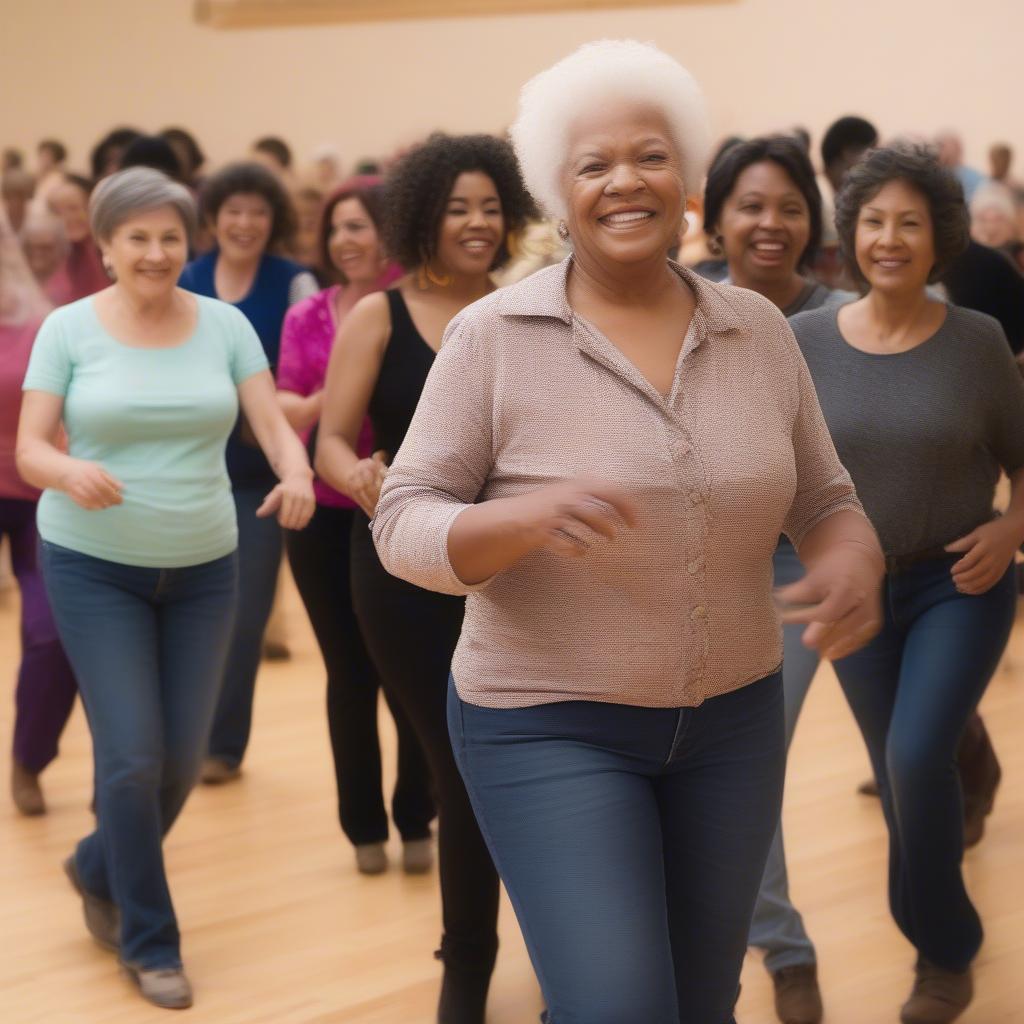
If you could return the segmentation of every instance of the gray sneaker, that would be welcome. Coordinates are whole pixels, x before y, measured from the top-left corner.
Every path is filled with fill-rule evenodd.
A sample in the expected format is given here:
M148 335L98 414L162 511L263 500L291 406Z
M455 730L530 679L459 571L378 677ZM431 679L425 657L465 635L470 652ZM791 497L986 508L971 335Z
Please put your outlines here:
M168 968L146 969L122 962L121 967L138 988L141 995L152 1004L161 1008L172 1009L186 1009L193 1005L193 995L191 986L182 968Z
M385 847L383 843L356 844L355 849L357 868L359 872L365 875L376 875L384 873L388 867L388 859Z
M117 952L120 946L120 913L118 907L113 902L89 893L84 887L77 871L74 855L70 855L63 863L63 869L73 887L82 899L83 915L87 929L98 944L108 951Z
M431 838L412 840L403 843L403 869L406 874L414 875L427 873L432 869L434 861L433 842Z

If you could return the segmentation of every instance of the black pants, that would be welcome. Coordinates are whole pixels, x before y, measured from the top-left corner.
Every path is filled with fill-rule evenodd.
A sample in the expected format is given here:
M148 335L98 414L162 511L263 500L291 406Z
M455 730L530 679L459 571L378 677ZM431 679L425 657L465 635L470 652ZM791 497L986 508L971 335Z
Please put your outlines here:
M384 691L405 711L422 743L433 774L439 811L439 860L444 932L442 948L446 964L491 969L497 948L498 877L482 837L453 754L447 726L446 699L451 660L461 630L464 599L426 591L388 574L377 558L365 515L356 511L352 537L353 602L369 653L379 672Z
M382 842L388 838L388 818L381 785L381 757L377 724L379 685L354 613L350 580L350 546L353 510L319 506L305 531L287 532L287 549L292 572L308 614L327 669L327 715L337 784L339 817L344 833L354 845ZM429 824L436 812L432 796L430 772L420 743L406 715L385 693L398 733L398 773L392 800L392 817L403 840L422 839L430 834Z

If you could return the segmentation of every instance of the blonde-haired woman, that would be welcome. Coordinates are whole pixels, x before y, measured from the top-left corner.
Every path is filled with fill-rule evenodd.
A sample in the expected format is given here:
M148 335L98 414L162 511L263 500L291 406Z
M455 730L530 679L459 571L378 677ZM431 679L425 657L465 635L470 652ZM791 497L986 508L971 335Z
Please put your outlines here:
M679 63L652 47L629 41L589 44L527 84L512 134L528 186L561 224L575 251L569 259L472 305L453 320L375 509L374 536L385 567L420 586L469 596L449 694L449 721L455 752L486 840L515 907L546 999L549 1023L727 1024L732 1018L753 904L780 808L784 759L780 621L771 598L772 554L783 529L792 539L809 572L784 592L790 620L809 623L804 640L832 658L857 648L878 629L882 553L828 436L811 383L783 315L768 301L750 292L704 282L666 259L680 231L687 191L699 187L709 135L699 88Z

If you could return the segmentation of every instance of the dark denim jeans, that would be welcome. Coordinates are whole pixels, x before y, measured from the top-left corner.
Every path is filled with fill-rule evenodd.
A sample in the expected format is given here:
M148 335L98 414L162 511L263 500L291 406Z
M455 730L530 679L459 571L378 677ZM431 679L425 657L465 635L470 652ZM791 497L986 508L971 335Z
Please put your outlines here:
M556 1024L731 1024L753 907L781 805L785 755L783 692L779 673L693 708L662 709L590 702L566 702L516 709L486 709L461 701L451 685L448 709L453 747L482 830L515 909L548 1006L546 1020Z
M236 767L242 762L249 741L256 679L262 656L263 636L272 610L283 551L283 532L274 517L257 518L256 511L272 488L272 484L258 487L236 487L233 491L238 527L239 598L236 617L224 671L209 744L209 755Z
M74 857L84 888L119 905L122 918L121 958L144 968L180 966L179 933L164 871L161 840L175 821L195 781L206 746L237 601L237 560L235 554L201 565L171 569L135 567L103 560L43 542L40 547L43 573L61 638L77 676L92 736L95 762L97 829L78 844Z
M890 836L889 897L892 914L901 931L925 958L948 971L967 969L982 943L982 925L965 889L961 869L963 850L963 808L956 753L963 729L996 669L1009 639L1016 608L1016 577L1012 565L998 583L983 596L958 594L949 575L953 557L932 560L886 577L884 588L885 624L880 634L862 650L835 663L835 669L865 741L879 787Z

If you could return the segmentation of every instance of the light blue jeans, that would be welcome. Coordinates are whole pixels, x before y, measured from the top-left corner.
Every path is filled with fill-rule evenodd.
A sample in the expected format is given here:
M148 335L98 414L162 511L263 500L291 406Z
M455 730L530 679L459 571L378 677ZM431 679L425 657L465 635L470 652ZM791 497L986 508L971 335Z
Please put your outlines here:
M765 951L765 968L773 972L785 967L816 963L816 953L799 913L790 901L781 819L772 842L757 901L748 943ZM783 688L784 692L786 740L787 751L792 740L800 712L819 663L818 654L801 643L804 625L784 626ZM792 544L782 539L774 557L774 582L777 587L794 582L805 573Z

